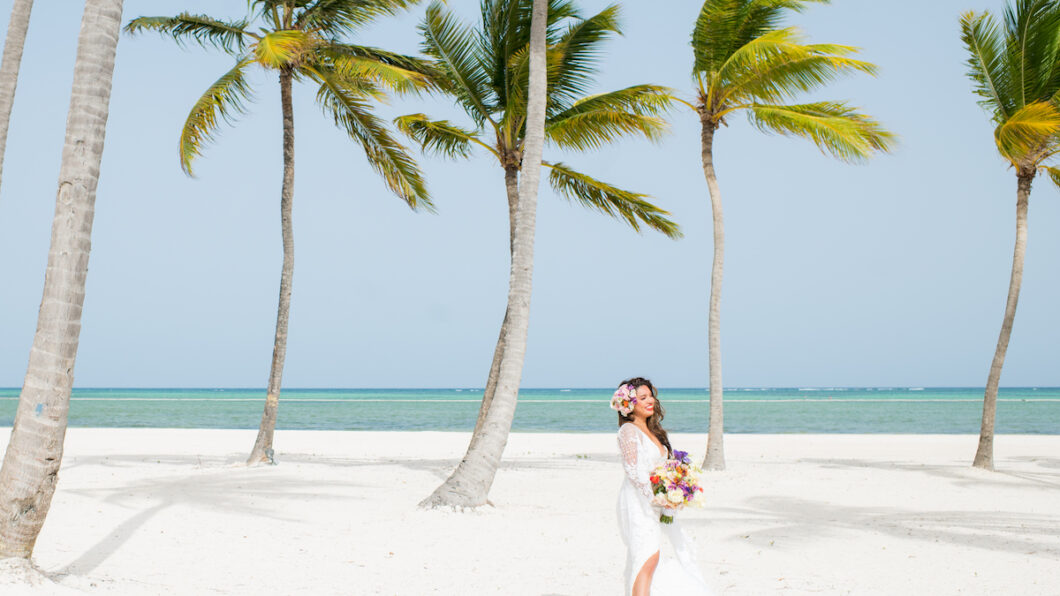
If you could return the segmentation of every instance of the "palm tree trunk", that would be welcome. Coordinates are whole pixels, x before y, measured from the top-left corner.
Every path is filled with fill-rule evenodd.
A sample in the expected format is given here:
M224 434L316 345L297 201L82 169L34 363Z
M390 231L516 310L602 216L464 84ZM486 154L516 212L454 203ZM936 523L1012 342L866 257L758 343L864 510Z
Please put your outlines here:
M486 385L484 390L483 397L473 433L473 437L478 436L484 422L495 393L500 370L500 365L502 361L506 344L509 322L509 311L506 309L488 376Z
M62 457L73 374L78 346L90 248L96 190L104 144L115 57L121 21L122 0L86 0L81 24L45 281L35 336L10 438L0 473L0 557L29 557L49 509L57 482Z
M500 367L506 344L509 321L509 311L506 309L487 380L480 409L473 434L473 438L479 435L495 393ZM509 223L510 257L514 247L515 221L519 198L518 175L518 166L505 167L505 175L506 191L509 208Z
M1027 221L1029 198L1034 171L1029 173L1023 172L1018 177L1016 237L1009 288L1003 322L989 373L984 395L982 423L977 451L973 462L973 466L989 470L994 470L993 455L993 446L997 396L1000 378L1014 321L1021 286L1027 239Z
M294 251L292 217L294 178L294 133L292 95L292 73L288 70L280 70L280 81L283 127L283 157L284 165L281 195L281 219L283 250L283 259L273 353L265 405L257 437L247 463L251 465L262 463L276 464L273 448L273 436L275 430L285 357L294 264Z
M499 371L495 395L477 436L473 436L466 455L452 475L420 505L427 507L449 506L456 507L474 507L485 504L505 447L516 407L526 348L531 297L536 209L544 135L545 106L547 87L545 68L545 39L547 15L547 0L534 0L531 24L530 59L526 132L522 164L522 179L513 237L508 303L508 333Z
M709 305L708 333L709 387L710 396L709 411L709 426L706 453L702 467L706 470L725 470L723 436L723 387L722 383L720 313L724 258L724 232L723 215L720 190L718 186L713 163L713 142L717 124L704 117L701 121L701 158L711 200L713 227L713 259Z
M17 84L18 74L31 12L33 0L15 0L13 4L2 59L0 63L0 174L2 174L2 166L5 153L11 112Z

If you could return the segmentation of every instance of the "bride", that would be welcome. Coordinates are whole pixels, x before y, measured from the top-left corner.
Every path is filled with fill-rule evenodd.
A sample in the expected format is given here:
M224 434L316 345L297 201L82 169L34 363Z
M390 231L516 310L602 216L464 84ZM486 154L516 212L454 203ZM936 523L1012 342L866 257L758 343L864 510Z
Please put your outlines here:
M638 377L621 382L611 406L619 412L618 443L625 475L618 497L618 518L620 531L627 548L625 575L625 595L630 596L656 596L679 593L683 596L711 594L695 565L692 546L683 533L678 521L668 524L660 523L660 516L663 512L673 517L674 510L651 505L652 492L649 478L653 469L674 454L666 432L661 425L664 413L655 388L648 379ZM666 557L659 559L663 533L667 535L675 551L676 561ZM622 400L617 397L623 392L633 392L633 399Z

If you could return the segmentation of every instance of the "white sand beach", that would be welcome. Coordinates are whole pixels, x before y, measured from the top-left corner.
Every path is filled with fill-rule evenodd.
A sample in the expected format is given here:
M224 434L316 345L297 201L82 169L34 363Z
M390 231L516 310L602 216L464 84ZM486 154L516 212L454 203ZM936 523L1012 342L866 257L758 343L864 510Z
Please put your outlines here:
M53 582L30 586L12 566L0 567L0 593L203 594L433 594L620 595L624 552L615 523L615 498L621 475L612 434L513 434L491 493L492 506L470 513L419 510L416 505L452 470L466 448L466 433L277 431L279 466L247 468L241 464L255 430L70 429L57 493L33 559ZM681 520L697 544L699 565L718 591L725 594L1060 594L1060 436L999 436L996 445L997 473L972 469L975 436L871 435L731 435L727 437L728 471L704 475L709 503L705 509L685 511ZM673 435L674 446L702 455L705 435ZM1 430L0 448L5 447L9 429Z

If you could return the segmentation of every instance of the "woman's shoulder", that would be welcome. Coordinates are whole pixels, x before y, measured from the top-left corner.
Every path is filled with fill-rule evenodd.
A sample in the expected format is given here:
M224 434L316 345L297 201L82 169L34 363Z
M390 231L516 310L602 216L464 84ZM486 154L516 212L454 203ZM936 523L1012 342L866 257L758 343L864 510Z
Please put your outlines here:
M618 430L618 435L621 437L627 437L631 435L636 436L632 433L639 433L634 424L630 423L625 423L620 426Z

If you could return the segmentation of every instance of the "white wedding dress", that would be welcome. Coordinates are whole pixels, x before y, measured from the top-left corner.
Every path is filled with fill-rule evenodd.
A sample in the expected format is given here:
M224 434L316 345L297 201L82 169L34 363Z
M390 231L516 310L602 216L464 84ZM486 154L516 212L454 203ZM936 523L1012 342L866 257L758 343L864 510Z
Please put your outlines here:
M620 533L627 547L625 574L625 595L630 596L634 582L645 562L656 553L660 551L660 561L654 573L650 589L651 596L666 596L672 594L684 596L708 596L712 594L695 565L693 547L682 531L679 518L671 524L664 524L659 521L661 509L650 504L651 496L650 474L654 469L665 461L666 457L649 437L632 423L621 425L618 434L618 443L625 475L619 493L617 507ZM669 538L677 557L671 558L661 551L663 534Z

